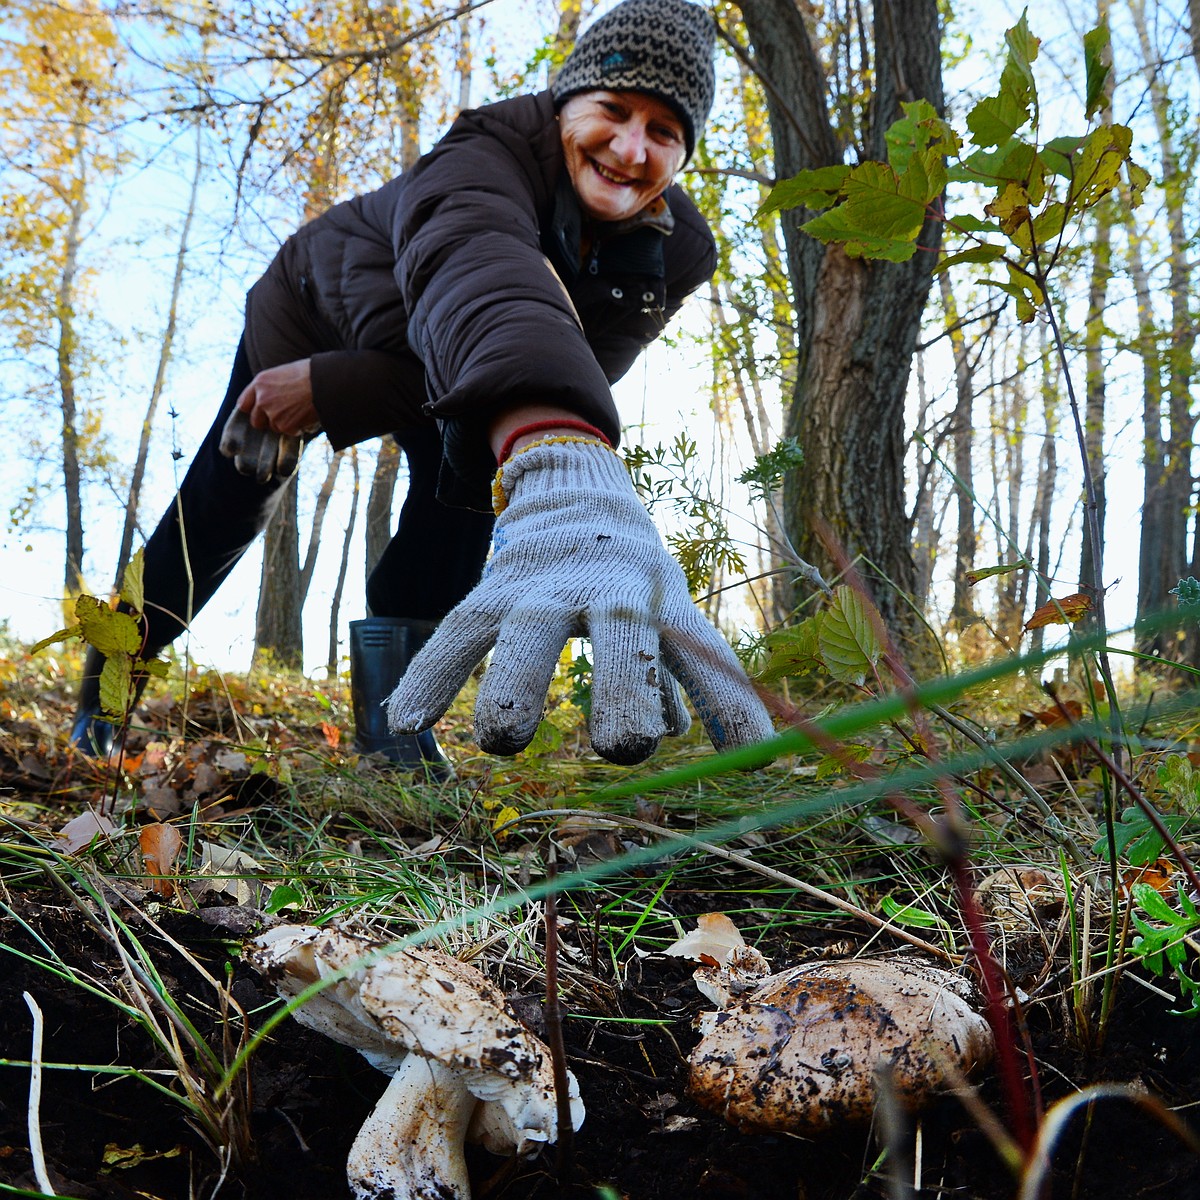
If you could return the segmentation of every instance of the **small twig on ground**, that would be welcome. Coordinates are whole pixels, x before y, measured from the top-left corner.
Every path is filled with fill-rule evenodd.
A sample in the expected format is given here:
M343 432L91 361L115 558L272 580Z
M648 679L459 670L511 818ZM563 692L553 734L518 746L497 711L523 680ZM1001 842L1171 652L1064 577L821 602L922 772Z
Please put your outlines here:
M41 1138L40 1117L40 1107L42 1083L44 1020L40 1008L29 992L23 991L23 997L33 1019L30 1085L28 1107L28 1131L30 1152L37 1186L46 1196L56 1196L47 1170Z
M636 828L651 834L683 842L697 849L735 863L855 917L927 953L955 965L960 960L950 953L851 903L803 881L738 853L717 845L665 827L625 816L610 816L583 809L560 808L525 813L500 827L498 833L531 820L551 818L556 820L572 816L593 820L616 827Z
M544 1007L547 1044L550 1048L556 1097L557 1141L556 1172L560 1187L567 1186L572 1169L573 1127L562 1022L562 1012L558 982L558 965L559 953L556 893L552 890L545 896L545 955L546 995ZM548 880L553 881L557 876L557 858L555 846L550 844L546 863Z

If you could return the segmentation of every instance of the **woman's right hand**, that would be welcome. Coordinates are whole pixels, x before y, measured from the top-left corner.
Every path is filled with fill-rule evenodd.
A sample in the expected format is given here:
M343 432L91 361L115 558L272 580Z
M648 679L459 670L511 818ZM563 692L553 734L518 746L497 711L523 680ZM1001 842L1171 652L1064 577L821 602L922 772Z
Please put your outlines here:
M246 415L253 428L291 437L304 437L316 432L320 426L320 419L314 404L311 379L311 360L307 358L263 370L256 375L237 399L237 409Z

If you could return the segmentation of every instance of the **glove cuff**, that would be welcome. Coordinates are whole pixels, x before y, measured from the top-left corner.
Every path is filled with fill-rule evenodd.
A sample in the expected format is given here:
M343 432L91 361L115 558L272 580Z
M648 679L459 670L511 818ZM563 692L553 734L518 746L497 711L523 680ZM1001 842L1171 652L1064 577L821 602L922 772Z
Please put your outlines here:
M571 470L573 484L582 484L594 489L611 488L618 480L614 467L622 481L632 487L623 459L608 443L593 437L570 435L558 435L539 439L529 443L513 454L497 470L492 486L493 511L497 517L505 511L521 478L531 471L548 468ZM593 447L595 453L586 452L576 447Z

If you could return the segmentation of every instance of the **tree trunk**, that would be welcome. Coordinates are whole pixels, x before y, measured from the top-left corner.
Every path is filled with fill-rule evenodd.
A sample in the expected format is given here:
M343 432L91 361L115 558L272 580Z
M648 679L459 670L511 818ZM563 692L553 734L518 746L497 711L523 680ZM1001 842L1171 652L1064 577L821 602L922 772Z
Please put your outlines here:
M137 453L130 484L114 581L114 590L120 590L125 570L131 558L133 543L137 527L141 492L144 480L154 420L165 385L167 372L172 356L190 232L194 217L203 166L201 151L201 126L197 122L195 162L188 203L180 236L167 312L167 320L160 345L155 375L140 433Z
M799 439L806 456L805 467L786 482L786 521L797 552L827 574L836 574L846 559L855 560L887 622L897 633L919 635L920 626L902 599L916 582L904 488L904 411L908 377L940 240L940 224L927 220L915 256L907 263L854 260L837 245L825 246L800 231L807 214L795 209L782 215L796 314L798 376L786 417L786 433ZM843 153L826 108L827 81L795 0L742 0L741 9L767 90L778 177L786 178L801 170L843 162ZM940 31L936 0L876 0L874 8L875 88L861 150L868 158L885 159L885 130L901 113L899 101L924 98L942 111Z
M973 589L968 577L975 568L977 540L972 450L974 438L973 408L975 387L974 370L958 308L947 271L940 275L940 290L948 336L951 344L955 371L956 400L952 420L953 454L956 488L957 522L956 527L954 597L950 616L952 624L961 630L977 620Z
M1189 0L1189 11L1192 53L1197 67L1197 71L1200 72L1200 0Z
M1085 360L1085 446L1094 488L1102 557L1105 522L1106 498L1104 449L1106 386L1103 344L1109 281L1111 275L1110 260L1112 207L1104 203L1095 211L1095 234L1092 249L1092 268L1089 279L1088 304L1084 334ZM1094 561L1092 538L1085 536L1082 540L1079 576L1080 590L1095 596L1104 586L1103 561Z
M403 455L398 445L390 435L381 439L366 508L365 551L365 571L368 578L392 538L392 500Z
M280 502L267 527L264 545L261 581L255 631L255 661L266 650L279 665L300 671L303 665L302 605L298 583L298 506L296 480L294 476L285 487Z
M919 449L917 455L917 493L912 520L915 573L913 596L919 608L924 609L928 601L937 557L938 537L935 521L935 477L932 469L934 461L932 430L929 425L930 408L925 381L924 356L919 349L915 357L918 406L916 429Z
M1043 325L1042 374L1043 441L1039 462L1038 479L1031 522L1037 533L1034 579L1036 583L1035 603L1039 605L1047 601L1051 593L1049 582L1051 574L1051 518L1057 478L1057 443L1059 419L1058 398L1060 393L1057 356L1052 352L1047 331ZM1040 654L1044 646L1045 628L1040 626L1032 631L1029 649L1032 654Z
M360 492L360 479L357 447L349 447L344 453L349 455L353 480L351 512L343 541L338 573L331 600L327 660L327 678L332 681L337 678L339 657L338 650L338 633L341 604L356 523Z
M1189 558L1188 523L1193 479L1191 463L1194 421L1190 411L1196 332L1190 305L1192 267L1189 258L1189 231L1185 205L1189 177L1181 168L1175 140L1174 121L1160 63L1152 48L1142 0L1130 0L1130 7L1142 57L1142 70L1148 89L1159 142L1169 250L1168 267L1168 293L1171 321L1162 358L1165 373L1168 434L1159 471L1160 491L1158 502L1159 539L1151 547L1150 556L1157 560L1150 568L1158 577L1149 590L1160 601L1155 608L1139 599L1139 613L1166 609L1169 593L1183 575L1198 568ZM1180 653L1174 638L1159 648L1172 654ZM1143 548L1148 535L1143 523Z
M1151 286L1142 251L1142 235L1132 212L1126 208L1126 228L1130 271L1137 300L1138 318L1137 354L1142 364L1142 387L1143 503L1140 535L1137 616L1140 621L1165 611L1169 602L1168 580L1162 568L1163 548L1172 531L1165 504L1167 491L1164 485L1168 448L1162 432L1163 398L1162 359L1153 315ZM1161 631L1151 631L1139 634L1138 649L1144 654L1167 654L1169 638Z
M345 450L333 453L330 457L326 475L318 492L313 518L310 528L309 539L304 559L300 567L299 580L300 603L302 607L309 591L319 550L324 521L337 479L342 458Z
M83 115L77 115L71 124L72 160L79 165L79 174L69 192L69 217L64 239L64 260L55 299L55 314L58 331L56 351L57 375L62 417L62 460L66 517L64 576L64 593L71 597L84 588L83 563L85 550L83 527L82 481L75 367L77 336L75 325L76 286L82 225L87 206L87 186L84 146L87 126Z

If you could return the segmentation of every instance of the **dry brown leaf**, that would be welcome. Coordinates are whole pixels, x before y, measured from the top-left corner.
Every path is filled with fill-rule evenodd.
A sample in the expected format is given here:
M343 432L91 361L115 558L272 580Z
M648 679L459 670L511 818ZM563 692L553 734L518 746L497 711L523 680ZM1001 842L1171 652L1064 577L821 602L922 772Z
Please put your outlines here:
M1023 627L1025 631L1053 624L1074 624L1083 618L1092 608L1091 597L1082 593L1076 593L1058 600L1054 600L1037 608Z
M154 878L150 888L159 895L173 896L175 886L171 879L175 872L176 860L183 844L182 836L174 826L159 823L143 826L139 832L139 843L147 875Z
M68 821L57 833L57 837L63 841L59 848L65 854L74 854L90 845L98 837L106 839L116 833L118 827L109 818L89 808L84 812Z

